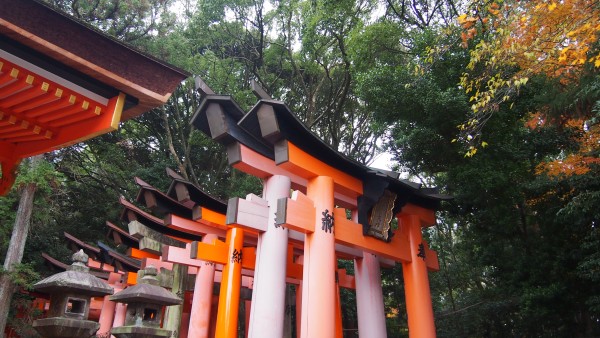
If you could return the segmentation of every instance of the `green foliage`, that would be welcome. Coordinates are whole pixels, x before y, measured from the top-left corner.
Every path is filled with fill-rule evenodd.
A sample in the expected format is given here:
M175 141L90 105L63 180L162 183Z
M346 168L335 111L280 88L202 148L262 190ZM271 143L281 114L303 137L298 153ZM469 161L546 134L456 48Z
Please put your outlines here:
M15 213L18 202L14 193L9 193L8 195L0 198L0 218L1 222L0 231L0 248L1 252L5 251L10 239L11 234L13 225L15 220Z
M8 276L13 284L18 287L22 288L26 290L32 290L34 285L40 278L40 276L33 264L29 263L30 264L14 264L12 270L8 272L0 267L0 275L4 275L8 274Z
M454 141L456 129L470 109L468 99L457 85L469 54L451 42L457 39L452 30L428 29L408 32L398 29L386 33L401 35L405 53L392 53L367 39L359 43L372 48L356 49L369 62L355 74L363 100L376 112L377 122L390 128L386 144L400 167L424 183L439 186L456 198L445 205L438 225L427 232L430 244L438 253L442 270L430 276L438 333L442 337L527 336L557 336L588 335L600 330L595 324L598 289L587 274L583 279L583 271L595 271L595 241L589 237L590 226L597 223L597 168L582 176L564 177L548 177L535 170L538 164L578 147L573 130L549 125L534 129L525 128L529 112L553 99L555 108L562 109L573 96L582 108L594 101L594 80L584 87L574 88L571 95L556 96L552 81L534 77L511 107L501 108L486 122L485 133L488 147L480 148L474 158L464 158L464 149ZM396 296L395 291L401 289L396 273L384 276L386 306L401 309L402 294ZM403 318L388 318L391 334L401 336L405 329ZM372 34L366 28L364 37L377 41L390 41L389 36ZM427 46L435 46L438 52L432 57ZM391 26L385 22L376 25Z
M16 180L15 181L14 186L17 190L21 187L28 184L32 184L36 185L37 189L40 193L50 193L52 189L58 186L64 178L60 173L55 170L53 164L41 158L38 160L36 165L32 167L29 162L34 159L30 158L23 161L19 167Z

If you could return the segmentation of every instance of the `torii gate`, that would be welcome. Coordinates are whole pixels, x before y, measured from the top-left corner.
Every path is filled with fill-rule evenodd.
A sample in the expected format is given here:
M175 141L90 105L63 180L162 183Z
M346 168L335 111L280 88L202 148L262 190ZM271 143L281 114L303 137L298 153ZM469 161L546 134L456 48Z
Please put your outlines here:
M260 234L257 252L257 271L262 271L259 262L266 257L283 257L289 228L306 233L302 307L302 337L332 337L335 333L335 242L366 251L362 262L356 263L359 273L366 273L368 278L357 278L357 293L370 293L368 297L357 296L361 299L377 299L364 310L359 300L359 313L369 320L359 320L359 333L373 337L385 337L385 321L380 284L379 266L369 253L375 253L402 262L407 281L406 290L410 335L416 337L435 337L435 332L427 272L426 259L433 270L437 268L436 254L428 249L421 236L421 226L431 226L435 220L433 211L444 197L435 192L368 168L346 158L327 146L298 121L283 103L270 100L259 87L255 91L262 100L246 115L230 97L216 95L202 82L197 80L197 85L205 97L192 122L196 127L227 147L229 162L236 168L265 180L264 195L271 215L277 212L278 222L267 216L267 226L258 225L264 232ZM283 292L285 260L271 261L268 267L271 272L263 284L262 273L255 280L254 306L249 333L262 337L281 336L277 323L282 321ZM400 229L391 243L385 243L391 238L390 220L395 213L399 217ZM299 191L286 207L277 208L277 203L286 204L290 185L307 193L303 197ZM346 220L344 209L334 210L334 204L352 210L354 221ZM374 331L366 331L364 322L375 322ZM264 305L266 316L258 316L256 309ZM264 285L268 297L259 297L260 289ZM247 226L256 228L258 223L248 222ZM369 234L382 240L364 236Z
M223 202L217 203L212 198L191 185L173 172L167 171L174 180L166 195L139 179L135 179L142 189L138 195L144 197L138 201L144 201L147 206L166 215L163 224L155 217L140 210L122 199L121 203L125 208L123 215L127 220L131 220L129 224L129 233L132 238L136 238L140 242L139 246L148 257L136 256L144 262L171 269L173 265L162 263L164 261L186 265L194 268L202 266L200 274L212 269L214 276L214 265L205 265L200 260L190 259L190 246L159 233L165 230L164 226L177 228L178 231L199 235L214 232L212 240L209 235L203 236L204 248L199 251L196 247L195 253L201 253L209 260L219 263L226 263L231 254L227 252L225 243L215 241L217 237L225 238L225 230L232 227L224 224L225 215L209 209L204 205L212 205L212 209L226 210L226 206ZM195 292L191 311L190 334L205 336L208 332L206 316L210 314L202 304L210 303L210 299L200 300ZM287 259L287 281L296 284L302 279L302 266L293 262L292 246L288 246ZM233 332L232 328L225 330L229 323L235 323L236 314L231 314L219 320L219 330L218 334L227 336L227 332ZM196 280L196 290L203 295L207 289L212 288L213 277L208 278L210 284L201 282L204 278L199 275ZM221 292L221 308L237 309L237 301ZM246 262L247 272L241 274L252 275L254 261L252 250L241 255ZM343 288L353 284L353 277L346 275L344 271L339 270L339 283ZM222 291L233 290L239 290L239 285L236 281L232 283L225 283ZM339 336L341 336L341 313L338 302L336 309ZM195 221L190 219L189 209L195 209L199 211ZM147 228L137 220L153 223L152 227L158 231ZM193 323L205 321L204 327L197 328L193 327ZM161 262L149 256L160 255L159 249L162 245ZM257 196L249 195L248 200L261 201ZM256 243L249 237L247 241L251 246ZM191 194L195 195L194 201L187 200ZM169 212L175 212L187 217L177 216ZM144 248L140 243L147 242ZM184 208L183 203L189 204Z
M242 257L240 264L248 270L247 274L253 275L255 258L253 246L257 243L251 238L256 235L256 230L250 233L251 237L244 240L251 247L243 248L238 247L228 250L226 243L238 242L242 238L240 229L234 229L230 226L225 225L225 212L227 205L214 199L191 185L169 169L167 173L174 179L166 195L141 180L135 179L142 188L138 196L143 196L147 206L167 214L164 220L167 227L198 235L204 235L203 242L194 245L193 256L201 252L203 259L217 263L223 264L223 280L221 291L218 324L218 334L227 336L236 330L235 321L237 308L236 293L239 292L240 283L239 259L230 260L231 256ZM191 249L173 246L163 245L162 260L193 266L201 266L203 262L190 258ZM288 277L294 280L300 280L303 267L288 261ZM143 216L143 212L135 209L131 206L127 206L129 213L133 212L146 219L151 219L150 215ZM225 242L217 241L218 237L224 238L228 237ZM198 285L198 288L206 289L209 285ZM189 215L189 210L195 210L194 215ZM192 325L197 320L192 317ZM195 195L193 202L190 195ZM207 300L199 300L199 304ZM292 254L286 257L294 258ZM211 284L213 278L208 278ZM207 331L206 326L201 329Z
M134 257L142 259L142 266L145 262L150 261L157 266L162 265L169 270L174 269L178 265L183 266L195 264L167 264L154 260L159 258L164 247L168 247L180 249L186 247L185 243L198 238L208 233L214 233L226 237L224 229L230 228L224 225L225 215L213 210L190 203L187 206L159 191L136 177L136 181L141 188L138 197L138 201L145 203L147 207L160 213L167 214L164 221L143 211L121 197L120 202L124 207L121 218L129 222L129 237L137 239L137 249L132 247L129 253ZM176 314L172 316L167 315L165 322L175 330L179 330L181 317ZM250 247L244 250L247 260L253 267L254 261L253 254L254 248ZM225 210L226 204L212 200L212 203L205 203L217 209ZM120 231L116 229L111 229L111 234L122 241ZM135 274L129 274L128 281L133 284L136 278ZM177 226L180 219L188 223L182 227ZM180 282L178 278L173 278L173 284ZM250 239L250 245L252 246L256 243ZM176 174L171 171L167 171L172 176ZM204 236L206 240L211 236ZM212 278L210 287L212 291ZM228 289L222 288L222 292ZM171 224L174 219L175 225ZM195 218L198 222L191 220ZM189 257L189 247L187 256ZM220 250L210 250L218 252Z

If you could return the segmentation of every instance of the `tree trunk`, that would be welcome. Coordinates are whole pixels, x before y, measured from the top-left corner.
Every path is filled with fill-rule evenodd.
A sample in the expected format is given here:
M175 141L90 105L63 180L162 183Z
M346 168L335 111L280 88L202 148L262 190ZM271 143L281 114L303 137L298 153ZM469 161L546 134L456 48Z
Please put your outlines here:
M28 183L21 188L21 195L14 225L8 249L3 267L5 272L0 276L0 310L0 338L4 338L4 332L8 316L10 305L15 288L9 275L14 269L14 265L21 263L28 234L33 205L34 196L38 186L34 183ZM41 156L36 156L31 159L30 165L33 170L37 164Z

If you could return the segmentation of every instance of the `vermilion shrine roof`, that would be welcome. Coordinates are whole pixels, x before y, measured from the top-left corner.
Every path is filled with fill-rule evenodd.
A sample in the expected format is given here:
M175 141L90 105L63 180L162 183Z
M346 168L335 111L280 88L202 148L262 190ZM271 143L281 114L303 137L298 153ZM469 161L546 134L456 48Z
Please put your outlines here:
M116 129L119 123L165 103L177 85L188 76L186 72L142 53L36 0L0 0L0 8L5 8L0 13L0 159L2 166L2 179L0 183L0 194L6 193L14 180L14 170L21 159L70 145Z

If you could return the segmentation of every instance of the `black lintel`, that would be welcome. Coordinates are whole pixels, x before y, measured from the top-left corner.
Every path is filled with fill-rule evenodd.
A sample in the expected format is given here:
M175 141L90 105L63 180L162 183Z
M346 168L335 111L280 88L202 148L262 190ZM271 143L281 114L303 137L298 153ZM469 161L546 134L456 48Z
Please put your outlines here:
M120 266L118 270L127 271L136 271L140 269L141 265L141 261L127 256L120 253L98 240L97 244L99 248L100 248L105 259L103 262L113 265L116 267L118 262Z
M242 119L245 114L239 106L230 96L214 95L210 95L205 98L192 118L192 124L201 131L218 142L226 146L234 142L238 142L266 157L273 159L273 148L261 138L257 138L250 134L245 130L238 126L238 122Z
M227 210L227 204L207 193L189 181L186 180L167 167L167 174L173 179L167 193L167 195L172 198L177 199L180 203L185 204L192 202L188 205L197 205L220 213L225 214Z
M122 198L121 197L120 202L124 207L124 211L122 215L122 220L128 222L135 220L154 230L164 234L194 241L195 240L201 240L201 236L192 234L165 226L163 220L147 213Z
M114 224L106 220L106 225L109 229L108 234L107 232L107 237L113 241L117 246L122 244L128 247L133 248L139 249L139 240L131 235L127 232Z
M137 197L137 201L143 203L154 212L160 213L164 216L166 214L173 214L190 219L195 219L193 209L170 197L161 191L137 177L135 177L135 181L141 188Z

